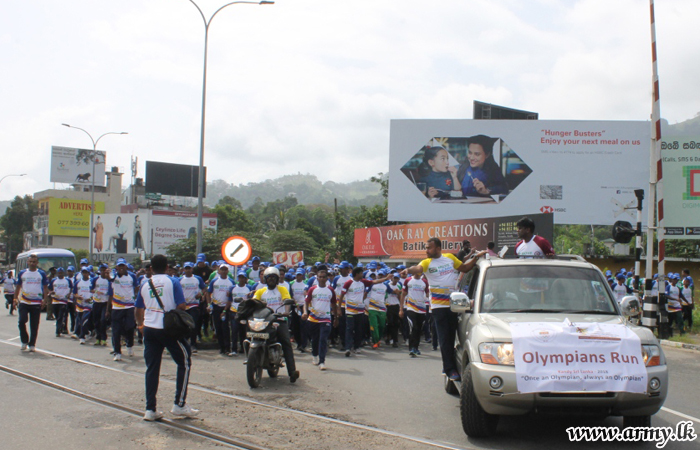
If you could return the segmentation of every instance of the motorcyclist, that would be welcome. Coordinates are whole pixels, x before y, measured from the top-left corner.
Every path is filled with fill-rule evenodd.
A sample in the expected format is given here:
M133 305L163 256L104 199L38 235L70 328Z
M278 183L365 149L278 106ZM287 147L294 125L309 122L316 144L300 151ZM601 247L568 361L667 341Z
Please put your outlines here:
M299 378L300 372L296 369L293 350L291 343L289 328L286 315L290 313L290 305L283 305L285 301L291 299L289 292L285 287L278 285L280 277L279 270L274 267L270 267L265 270L263 274L265 286L256 291L253 298L258 301L264 304L275 313L284 313L285 317L280 318L276 334L278 342L281 344L288 373L290 378L290 382L293 383Z

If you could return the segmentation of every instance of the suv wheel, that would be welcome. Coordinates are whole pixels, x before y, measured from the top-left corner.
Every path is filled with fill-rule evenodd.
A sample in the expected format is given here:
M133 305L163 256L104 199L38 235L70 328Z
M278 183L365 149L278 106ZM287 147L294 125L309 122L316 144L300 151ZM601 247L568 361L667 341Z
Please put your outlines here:
M623 429L630 427L651 427L651 416L648 415L644 416L623 416Z
M465 432L468 436L477 438L490 436L494 434L498 425L499 416L486 413L479 403L474 391L471 370L471 366L468 365L462 379L462 386L460 398L460 409L462 425Z

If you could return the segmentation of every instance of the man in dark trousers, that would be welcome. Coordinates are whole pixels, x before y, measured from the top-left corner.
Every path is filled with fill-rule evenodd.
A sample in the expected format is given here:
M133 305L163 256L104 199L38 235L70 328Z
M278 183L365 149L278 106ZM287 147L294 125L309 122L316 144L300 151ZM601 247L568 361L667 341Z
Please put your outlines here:
M150 421L160 420L164 414L156 409L156 401L163 351L166 347L177 366L176 391L174 404L171 410L172 414L178 417L194 417L200 412L186 404L187 390L191 366L191 348L186 338L176 340L166 335L163 324L164 311L169 311L176 308L186 310L186 304L182 288L179 281L175 278L166 275L168 265L167 258L163 255L155 255L151 260L153 275L150 281L141 286L136 300L135 309L137 326L144 336L144 358L147 366L146 375L146 411L143 420ZM163 308L159 305L156 295L160 297Z

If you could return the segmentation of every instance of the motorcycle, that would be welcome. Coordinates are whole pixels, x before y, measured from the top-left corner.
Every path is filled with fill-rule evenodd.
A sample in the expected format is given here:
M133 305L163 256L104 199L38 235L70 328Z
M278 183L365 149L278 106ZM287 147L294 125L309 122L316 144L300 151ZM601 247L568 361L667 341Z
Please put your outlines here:
M286 317L286 314L279 314L256 300L251 299L241 302L237 318L246 326L246 339L242 342L246 356L246 372L248 384L252 388L258 388L261 381L263 369L266 369L270 378L276 378L282 363L283 355L282 346L277 340L277 328L281 318ZM293 300L286 300L282 307L295 304Z

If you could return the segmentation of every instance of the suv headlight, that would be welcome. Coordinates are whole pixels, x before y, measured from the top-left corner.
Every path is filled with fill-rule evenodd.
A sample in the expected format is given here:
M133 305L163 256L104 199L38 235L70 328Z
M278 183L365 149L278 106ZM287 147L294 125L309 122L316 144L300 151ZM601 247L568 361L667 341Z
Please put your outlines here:
M642 345L642 354L644 362L647 367L657 366L661 365L660 354L660 348L656 345Z
M479 346L479 352L482 363L497 365L514 365L513 343L481 343Z
M258 320L253 319L248 321L248 325L252 331L260 332L261 331L265 330L269 324L269 322L268 321Z

